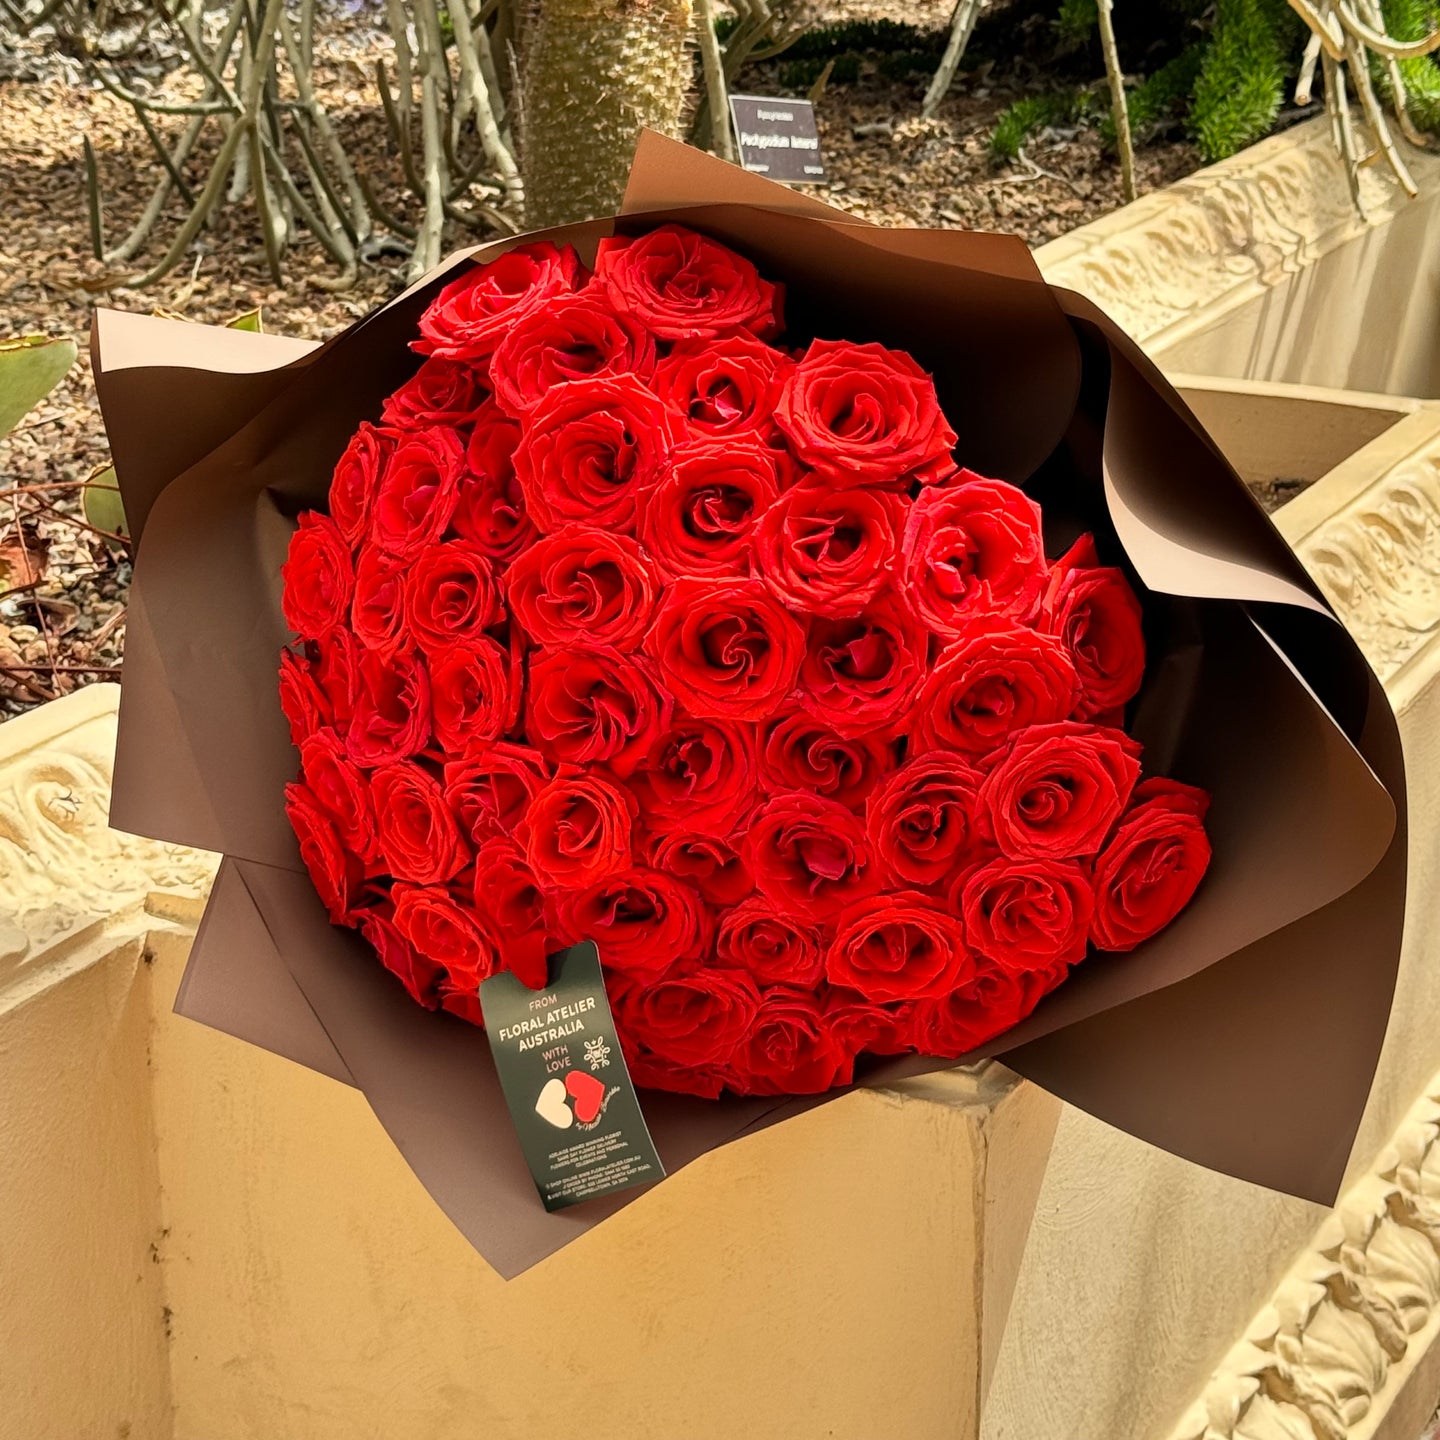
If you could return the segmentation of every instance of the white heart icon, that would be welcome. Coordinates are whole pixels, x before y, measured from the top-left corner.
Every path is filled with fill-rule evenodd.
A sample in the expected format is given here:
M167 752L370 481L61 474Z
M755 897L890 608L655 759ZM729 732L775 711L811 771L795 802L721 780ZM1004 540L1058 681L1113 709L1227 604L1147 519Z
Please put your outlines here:
M574 1122L574 1114L567 1102L567 1092L564 1082L558 1078L552 1078L544 1085L535 1105L536 1114L557 1128L569 1128Z

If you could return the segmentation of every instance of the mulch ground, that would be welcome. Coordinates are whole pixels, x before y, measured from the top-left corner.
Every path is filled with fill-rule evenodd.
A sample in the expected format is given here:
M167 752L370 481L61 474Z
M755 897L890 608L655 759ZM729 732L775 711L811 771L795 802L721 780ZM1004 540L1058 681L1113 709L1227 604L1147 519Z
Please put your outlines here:
M266 272L252 211L232 206L201 237L180 267L151 289L104 288L101 265L91 255L82 155L86 135L98 154L108 236L123 235L139 215L158 177L151 153L128 106L88 82L77 63L44 40L7 41L0 46L0 190L6 204L0 236L0 337L35 332L76 337L83 354L63 384L0 445L0 716L17 712L90 681L116 675L123 653L128 554L78 523L80 485L109 459L84 348L93 306L165 310L198 322L223 323L259 305L267 330L324 339L403 288L403 259L385 255L363 268L355 288L337 296L315 283L334 272L316 244L302 244L288 257L285 284L275 287ZM925 76L894 81L867 65L852 83L828 85L817 104L825 159L833 181L821 191L834 204L879 223L1013 231L1037 246L1120 205L1119 169L1092 129L1048 130L1030 140L1019 163L994 165L987 146L996 118L1014 99L1044 83L1032 63L1022 62L1004 76L990 68L960 77L934 120L918 118ZM392 207L413 215L370 81L375 56L388 50L389 40L362 11L331 16L318 44L315 85L352 155ZM1193 146L1177 140L1145 146L1138 157L1141 190L1163 186L1198 166ZM861 10L944 26L950 5L879 2L835 7L847 16ZM785 93L776 63L748 68L741 83L751 93ZM176 200L139 260L149 264L167 245L184 213ZM166 66L151 59L139 68L145 81L163 77ZM161 129L172 135L182 122L160 118Z

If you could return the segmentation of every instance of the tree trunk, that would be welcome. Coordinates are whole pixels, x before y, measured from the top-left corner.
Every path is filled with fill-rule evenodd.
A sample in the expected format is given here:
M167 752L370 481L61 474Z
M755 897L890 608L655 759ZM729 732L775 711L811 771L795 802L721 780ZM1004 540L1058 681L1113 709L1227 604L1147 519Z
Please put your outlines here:
M526 223L533 228L568 223L614 212L619 206L639 130L646 127L677 137L682 107L691 79L692 0L536 0L524 24L519 124L526 195Z

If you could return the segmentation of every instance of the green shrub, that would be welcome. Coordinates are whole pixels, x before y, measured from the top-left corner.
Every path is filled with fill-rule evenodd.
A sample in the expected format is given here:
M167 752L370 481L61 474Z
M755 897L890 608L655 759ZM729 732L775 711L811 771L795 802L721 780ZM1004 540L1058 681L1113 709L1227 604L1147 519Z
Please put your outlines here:
M991 158L1013 160L1030 137L1047 126L1073 123L1084 118L1094 98L1089 91L1049 92L1021 98L1008 107L998 118L989 145Z
M1209 162L1225 158L1269 132L1279 112L1287 82L1296 61L1299 19L1284 0L1217 0L1214 29L1195 83L1189 123L1202 153Z
M1399 60L1398 68L1406 94L1406 111L1419 129L1440 133L1440 68L1433 55ZM1382 9L1388 33L1397 40L1410 41L1424 38L1440 21L1440 5L1433 0L1382 0ZM1377 85L1386 100L1393 101L1387 68L1377 63L1373 67Z
M1132 136L1138 144L1162 133L1178 120L1193 91L1204 58L1204 46L1196 44L1179 54L1146 78L1128 94L1127 99ZM1107 106L1100 120L1100 132L1105 145L1113 147L1116 141L1113 115Z

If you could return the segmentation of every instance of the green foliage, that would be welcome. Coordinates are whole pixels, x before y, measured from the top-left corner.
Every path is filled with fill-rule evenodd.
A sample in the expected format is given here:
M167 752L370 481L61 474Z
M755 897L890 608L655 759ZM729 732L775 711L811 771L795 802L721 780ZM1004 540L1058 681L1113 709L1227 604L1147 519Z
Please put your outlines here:
M1204 46L1196 44L1183 51L1142 81L1127 97L1132 135L1139 144L1162 133L1178 120L1193 91L1204 57ZM1106 146L1115 145L1115 129L1113 115L1107 107L1100 120L1100 133Z
M1398 69L1406 94L1406 111L1416 126L1424 130L1440 133L1440 66L1432 55L1399 60ZM1422 39L1440 22L1440 4L1433 0L1382 0L1382 9L1388 33L1395 39L1406 41ZM1376 63L1372 67L1378 87L1387 100L1393 101L1387 68Z
M1085 118L1093 103L1093 95L1088 91L1070 91L1028 96L1015 102L1000 115L991 136L989 148L992 158L1014 160L1030 137L1048 126L1069 124Z
M1059 10L1052 23L1056 44L1064 52L1078 50L1090 43L1096 34L1098 21L1096 0L1061 0Z
M0 437L8 435L25 415L45 398L68 372L77 355L77 348L73 340L30 335L0 342Z
M128 529L115 471L112 464L87 480L82 491L82 510L87 523L109 536L128 536ZM107 542L115 549L117 542Z
M1291 72L1298 40L1296 15L1283 0L1218 0L1212 37L1195 83L1189 122L1203 156L1210 161L1225 158L1269 132L1279 112L1287 79Z

